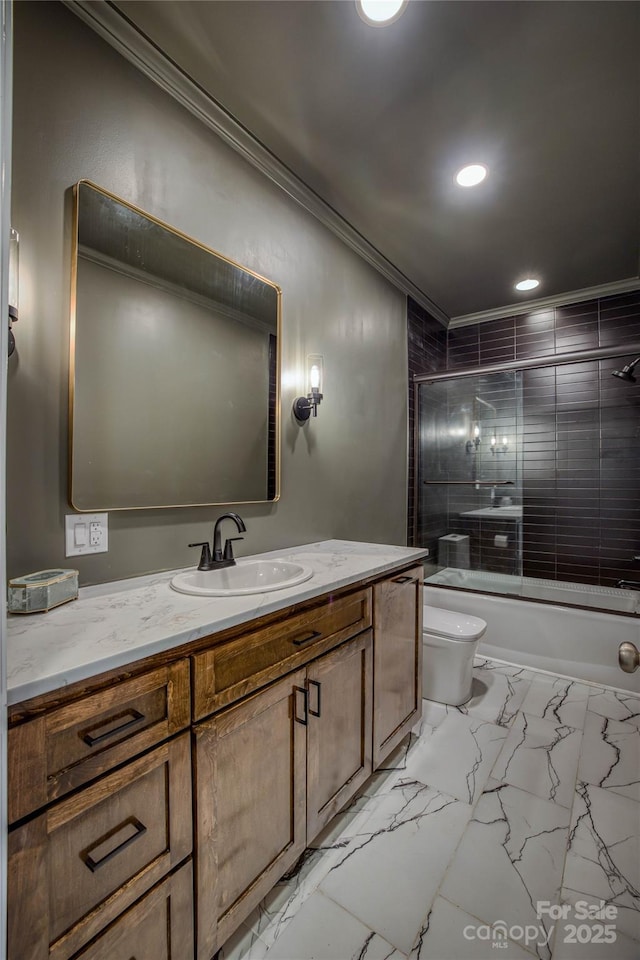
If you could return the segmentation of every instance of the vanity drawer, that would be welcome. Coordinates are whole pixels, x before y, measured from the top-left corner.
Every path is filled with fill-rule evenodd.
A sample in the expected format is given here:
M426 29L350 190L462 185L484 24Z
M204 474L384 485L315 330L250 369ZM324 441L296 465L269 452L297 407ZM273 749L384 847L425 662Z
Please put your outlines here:
M192 865L188 862L174 874L163 881L130 909L84 951L77 955L77 960L191 960L194 950Z
M371 623L371 590L366 588L335 600L329 600L305 612L288 617L281 621L245 634L241 638L223 643L193 657L193 702L194 720L199 720L300 666L369 627Z
M9 834L9 954L13 960L67 960L190 854L192 846L191 765L190 736L187 732L58 803Z
M157 669L138 677L117 683L111 687L49 712L42 716L10 729L8 735L9 767L9 821L13 822L94 779L188 726L190 719L189 661L185 658L175 664Z

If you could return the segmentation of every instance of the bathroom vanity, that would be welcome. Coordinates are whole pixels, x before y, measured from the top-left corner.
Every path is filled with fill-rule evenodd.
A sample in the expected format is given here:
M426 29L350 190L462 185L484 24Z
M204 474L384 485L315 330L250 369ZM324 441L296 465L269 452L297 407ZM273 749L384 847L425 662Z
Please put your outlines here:
M329 821L348 801L420 718L423 550L331 540L269 555L311 564L315 575L298 586L268 594L221 599L184 596L169 589L171 573L82 591L79 601L38 618L11 618L9 644L9 960L159 960L209 960Z

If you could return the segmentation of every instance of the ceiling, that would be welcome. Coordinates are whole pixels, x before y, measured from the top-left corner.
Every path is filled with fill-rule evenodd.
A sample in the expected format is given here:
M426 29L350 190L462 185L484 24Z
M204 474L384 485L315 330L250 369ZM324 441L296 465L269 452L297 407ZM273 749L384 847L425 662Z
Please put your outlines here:
M411 0L401 17L386 28L366 25L350 0L119 0L113 6L372 244L449 318L460 318L535 298L542 298L639 277L640 244L640 3L633 0L522 2L483 0ZM455 185L454 175L463 164L481 161L490 168L486 182L470 190ZM539 276L542 285L532 294L516 294L513 283L527 275Z

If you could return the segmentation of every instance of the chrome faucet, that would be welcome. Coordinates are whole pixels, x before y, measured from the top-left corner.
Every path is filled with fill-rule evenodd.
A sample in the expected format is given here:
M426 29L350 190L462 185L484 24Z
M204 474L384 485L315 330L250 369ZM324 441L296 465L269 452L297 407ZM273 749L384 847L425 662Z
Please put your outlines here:
M198 570L205 571L232 566L236 563L233 553L232 543L236 540L242 540L244 537L233 537L226 539L223 551L221 539L220 525L223 520L230 519L234 521L239 532L246 533L246 527L241 517L237 513L229 512L220 516L215 522L213 538L213 554L208 542L189 543L189 547L201 546L202 550Z

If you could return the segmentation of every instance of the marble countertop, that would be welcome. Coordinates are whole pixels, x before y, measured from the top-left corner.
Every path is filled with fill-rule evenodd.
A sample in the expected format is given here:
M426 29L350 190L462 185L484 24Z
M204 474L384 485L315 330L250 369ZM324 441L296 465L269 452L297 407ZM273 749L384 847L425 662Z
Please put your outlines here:
M313 568L313 577L300 585L268 593L233 598L188 596L174 591L169 584L177 570L92 587L80 588L79 599L42 614L8 616L7 669L8 701L11 705L167 650L353 583L365 578L383 574L403 564L423 560L429 551L396 546L337 540L330 540L259 554L260 559L275 557L296 560Z

